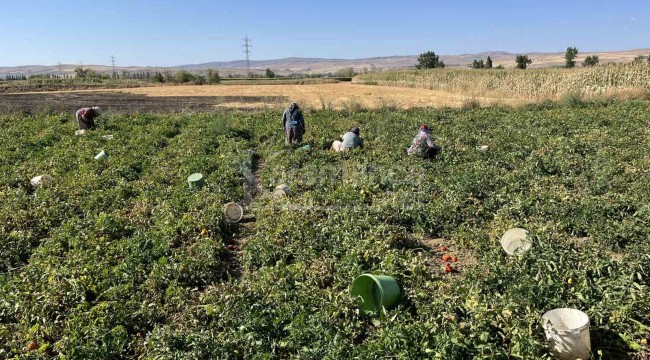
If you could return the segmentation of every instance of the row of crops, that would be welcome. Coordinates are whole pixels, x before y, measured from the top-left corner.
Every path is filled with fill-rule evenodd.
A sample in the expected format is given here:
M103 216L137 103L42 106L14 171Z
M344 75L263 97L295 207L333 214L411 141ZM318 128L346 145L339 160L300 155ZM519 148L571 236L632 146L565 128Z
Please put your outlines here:
M98 131L85 137L73 137L74 125L69 116L3 117L0 144L0 357L131 358L405 358L549 358L539 317L550 308L573 307L585 311L591 319L592 349L597 358L647 357L650 317L650 183L646 180L650 166L650 104L641 102L605 102L573 107L545 104L515 109L498 107L470 110L373 111L350 113L322 111L307 113L309 152L284 146L278 114L272 112L189 115L116 115L103 118ZM353 278L368 271L397 278L404 298L400 305L384 314L365 316L348 292ZM247 228L242 257L234 259L224 245L242 234L244 226L225 222L221 205L246 198L242 168L253 156L262 186L248 210L258 220ZM408 157L404 153L420 123L428 123L443 152L434 163ZM517 226L530 230L533 249L522 257L507 257L497 241L506 229ZM352 125L360 125L366 148L343 154L326 151L331 141ZM426 245L431 238L440 238L458 256L457 273L446 274L439 249ZM197 192L189 189L184 179L195 171L206 176L206 186ZM28 179L45 172L55 178L54 186L33 189ZM275 198L269 194L281 182L291 188L289 197ZM230 261L238 261L244 273L237 279L228 275ZM92 159L102 149L111 155L99 162ZM479 145L490 145L489 152L476 151Z
M499 94L506 97L523 99L554 98L566 94L600 94L634 90L639 91L650 91L650 65L645 63L633 63L631 64L610 64L602 66L568 69L530 69L525 71L516 69L502 70L497 69L474 71L458 69L398 70L366 74L354 77L353 82L362 84L413 87L456 92L477 96L488 94Z

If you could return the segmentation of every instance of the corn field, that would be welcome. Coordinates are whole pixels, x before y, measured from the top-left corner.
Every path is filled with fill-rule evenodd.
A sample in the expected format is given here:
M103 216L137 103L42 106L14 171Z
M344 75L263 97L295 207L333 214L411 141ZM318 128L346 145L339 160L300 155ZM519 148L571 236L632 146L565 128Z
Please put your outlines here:
M420 70L401 70L381 72L361 75L354 78L353 82L361 84L410 87L466 93L473 95L489 93L515 98L523 98L527 99L556 97L568 93L578 93L588 95L595 95L611 92L633 90L650 90L650 64L609 64L604 66L588 67L569 69L560 68L519 70L515 69L501 70L497 69L483 70L438 69Z

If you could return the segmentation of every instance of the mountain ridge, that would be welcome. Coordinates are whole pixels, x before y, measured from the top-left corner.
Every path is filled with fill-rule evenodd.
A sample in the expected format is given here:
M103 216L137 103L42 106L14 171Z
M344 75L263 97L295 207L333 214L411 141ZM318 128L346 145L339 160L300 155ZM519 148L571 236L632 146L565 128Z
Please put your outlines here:
M263 73L268 67L278 74L286 75L300 73L334 73L341 68L352 67L357 71L368 69L384 69L413 68L417 62L417 55L393 55L354 59L330 58L313 58L291 57L263 60L251 60L251 71L255 73ZM173 71L188 70L200 72L209 68L217 68L221 74L244 74L247 70L245 60L233 60L231 61L217 61L168 67L144 66L116 66L116 72L163 71L168 70ZM449 67L463 68L471 66L472 60L491 56L494 66L502 65L507 68L514 68L516 53L501 51L484 51L486 52L451 55L439 55L441 60ZM69 64L54 65L26 65L7 67L0 66L0 76L11 75L60 74L72 74L79 65ZM588 51L579 54L576 60L579 64L588 55L598 55L602 64L613 62L629 62L639 55L650 55L650 48L643 48L619 51ZM555 67L564 65L564 52L530 52L526 53L533 61L529 68ZM107 65L83 65L83 67L91 67L98 73L109 74L113 71L112 67Z

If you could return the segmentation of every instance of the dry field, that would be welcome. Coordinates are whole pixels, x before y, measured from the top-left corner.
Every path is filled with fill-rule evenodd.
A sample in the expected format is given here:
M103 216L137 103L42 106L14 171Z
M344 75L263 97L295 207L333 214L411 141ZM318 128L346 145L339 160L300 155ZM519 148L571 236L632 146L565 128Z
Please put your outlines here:
M83 106L96 105L113 112L136 112L207 111L215 109L250 109L281 108L291 101L297 101L306 109L343 109L356 110L364 108L374 108L387 107L404 109L447 106L456 107L473 100L479 101L482 105L495 104L519 105L525 101L494 97L473 97L442 91L414 88L406 88L345 83L298 85L211 85L166 86L105 90L65 91L7 94L0 95L0 112L9 113L18 111L37 112L42 110L70 112Z
M285 99L299 102L304 107L317 109L324 108L342 109L363 107L368 108L375 108L387 106L406 109L413 108L451 106L459 106L469 100L467 96L448 92L414 88L398 88L387 86L371 86L359 84L343 83L334 84L298 85L244 85L222 86L184 86L122 89L118 92L156 97L182 96L201 97L240 97L245 100L240 102L232 101L217 105L219 107L249 108L253 104L262 107L274 107L285 104L267 100ZM492 97L475 98L483 104L519 104L523 102L519 100ZM259 102L252 102L247 99L258 97Z

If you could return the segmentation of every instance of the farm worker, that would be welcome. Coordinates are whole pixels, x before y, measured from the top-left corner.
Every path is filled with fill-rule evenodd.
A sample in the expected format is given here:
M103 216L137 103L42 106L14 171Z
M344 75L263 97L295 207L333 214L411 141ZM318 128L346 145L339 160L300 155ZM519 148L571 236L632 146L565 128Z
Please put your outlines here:
M360 134L360 129L357 127L351 127L342 137L342 141L334 141L332 148L335 151L346 151L350 149L358 148L362 148L364 143L363 139L359 136Z
M285 130L285 140L286 144L296 143L299 144L302 142L302 137L305 131L305 123L302 111L296 102L292 102L286 110L284 111L282 121L283 127Z
M94 120L100 113L100 107L87 107L79 109L76 113L76 116L80 130L95 129L95 124Z
M430 131L427 125L421 125L418 133L414 139L411 146L407 151L408 155L416 155L421 157L430 159L434 158L441 149L442 148L431 141L430 135Z

